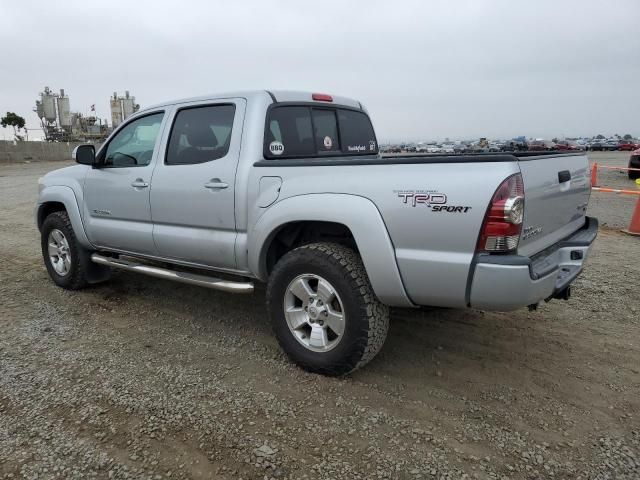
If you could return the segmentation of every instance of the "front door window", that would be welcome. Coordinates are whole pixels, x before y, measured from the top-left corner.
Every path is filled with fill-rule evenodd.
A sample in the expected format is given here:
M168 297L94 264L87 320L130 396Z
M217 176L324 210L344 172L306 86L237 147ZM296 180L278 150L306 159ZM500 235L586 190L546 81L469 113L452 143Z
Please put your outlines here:
M131 122L121 129L110 141L105 152L103 164L104 167L126 167L147 166L151 161L154 148L159 132L164 113L160 112L139 118Z

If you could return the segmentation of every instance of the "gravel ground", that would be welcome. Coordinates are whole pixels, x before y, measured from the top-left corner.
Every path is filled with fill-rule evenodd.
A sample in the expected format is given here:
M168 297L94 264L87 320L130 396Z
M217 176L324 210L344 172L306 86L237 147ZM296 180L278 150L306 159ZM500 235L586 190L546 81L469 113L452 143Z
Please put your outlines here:
M393 311L389 338L380 355L364 369L344 378L326 378L302 372L287 361L271 335L264 309L264 289L244 298L117 271L110 282L81 292L66 292L50 283L40 257L37 231L32 218L37 176L62 164L0 165L0 403L0 478L88 478L351 479L362 478L423 479L541 479L640 479L640 320L637 291L640 277L640 239L622 235L616 228L627 225L634 204L621 197L594 193L591 211L612 228L602 228L586 272L577 280L571 301L543 304L537 312L492 313L439 309ZM600 154L597 161L625 164L625 154ZM609 172L606 183L632 184L622 176Z

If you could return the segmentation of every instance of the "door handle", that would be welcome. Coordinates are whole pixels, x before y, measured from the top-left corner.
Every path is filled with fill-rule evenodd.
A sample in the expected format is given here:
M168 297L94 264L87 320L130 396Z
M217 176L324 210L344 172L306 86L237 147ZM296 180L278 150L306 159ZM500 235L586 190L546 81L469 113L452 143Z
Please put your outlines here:
M227 183L223 182L218 178L214 178L204 185L205 188L213 190L219 190L228 188L229 185Z
M145 188L149 187L149 183L148 183L142 180L144 179L139 178L132 182L131 185L132 187L137 188Z

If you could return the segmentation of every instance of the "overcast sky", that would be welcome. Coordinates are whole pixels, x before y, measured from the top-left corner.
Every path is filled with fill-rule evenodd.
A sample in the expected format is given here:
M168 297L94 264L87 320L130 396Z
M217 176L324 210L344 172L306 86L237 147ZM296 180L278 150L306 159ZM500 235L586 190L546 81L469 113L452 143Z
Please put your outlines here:
M525 136L542 137L626 133L640 135L640 0L595 0L351 1L251 0L171 1L1 1L0 6L0 112L13 111L27 118L29 128L40 125L32 107L45 85L55 90L64 88L70 97L72 111L86 112L95 103L99 117L109 117L109 95L129 90L142 106L176 98L244 89L294 89L341 94L359 99L368 107L380 140L405 140ZM10 137L10 131L0 129L0 136Z

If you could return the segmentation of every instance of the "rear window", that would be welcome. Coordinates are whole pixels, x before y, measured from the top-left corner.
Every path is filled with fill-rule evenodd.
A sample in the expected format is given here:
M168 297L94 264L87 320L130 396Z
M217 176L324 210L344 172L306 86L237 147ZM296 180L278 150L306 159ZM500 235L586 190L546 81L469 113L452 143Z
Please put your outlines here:
M265 132L264 154L266 158L315 157L342 155L362 155L378 153L377 141L369 117L363 112L339 107L335 108L295 105L273 107L269 112Z
M340 144L338 134L338 128L335 110L329 109L319 109L313 108L312 111L313 124L315 135L315 141L316 149L319 153L332 152L340 152Z
M340 123L341 139L347 153L368 153L377 152L378 149L373 128L367 115L361 112L351 110L341 109L338 113Z

